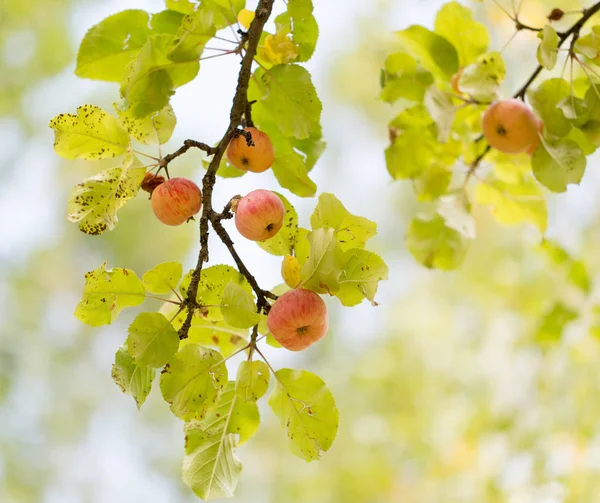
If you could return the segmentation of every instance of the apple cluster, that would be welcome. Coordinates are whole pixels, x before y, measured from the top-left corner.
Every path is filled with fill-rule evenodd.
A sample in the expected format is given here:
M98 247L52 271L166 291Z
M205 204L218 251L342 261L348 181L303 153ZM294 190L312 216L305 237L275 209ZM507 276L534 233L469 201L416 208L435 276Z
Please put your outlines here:
M328 330L328 316L325 301L316 293L301 287L300 266L296 257L289 255L284 258L281 272L285 283L292 289L279 297L272 306L267 317L267 326L274 339L288 350L298 351L306 348L323 337ZM202 204L202 193L197 184L188 178L179 177L166 180L162 177L147 173L142 186L151 193L151 205L156 218L165 225L178 226L189 220L200 211ZM285 216L285 207L279 196L270 190L257 189L240 198L233 198L231 208L235 215L234 222L239 233L245 238L252 241L263 241L274 237L282 228ZM241 170L259 173L269 170L275 159L273 144L267 134L253 127L248 127L230 141L226 153L229 163Z

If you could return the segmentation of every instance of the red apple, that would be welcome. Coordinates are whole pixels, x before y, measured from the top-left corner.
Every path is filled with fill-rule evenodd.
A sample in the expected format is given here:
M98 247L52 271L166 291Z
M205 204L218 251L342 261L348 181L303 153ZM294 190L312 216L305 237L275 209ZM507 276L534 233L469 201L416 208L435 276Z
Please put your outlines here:
M328 330L328 315L325 303L319 295L312 291L300 288L286 292L280 296L270 309L267 319L268 329L279 344L291 351L298 351L303 350L322 338Z
M192 181L186 178L178 177L170 179L159 185L153 190L151 198L151 205L155 215L162 223L172 226L180 225L199 212L201 207L202 199L200 188Z
M260 241L268 239L274 236L282 227L285 215L285 208L280 198L274 193L268 190L260 189L251 192L244 197L240 199L237 205L235 216L235 225L241 235L250 240L255 241Z
M538 121L530 107L519 99L512 98L492 103L483 114L482 123L484 135L490 146L504 153L513 154L524 152L539 140L538 135Z
M229 163L241 170L254 172L258 173L266 171L273 164L274 158L274 148L268 135L253 127L248 127L243 130L251 134L253 145L249 146L244 135L239 135L230 141L227 151L227 156Z

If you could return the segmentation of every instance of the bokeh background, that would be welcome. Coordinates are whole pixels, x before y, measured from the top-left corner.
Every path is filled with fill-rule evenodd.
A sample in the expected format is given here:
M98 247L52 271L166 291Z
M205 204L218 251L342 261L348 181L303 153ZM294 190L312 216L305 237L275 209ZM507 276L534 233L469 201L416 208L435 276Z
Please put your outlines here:
M561 269L550 265L536 247L541 237L528 227L503 228L483 209L475 209L478 237L461 269L445 274L419 267L407 253L403 240L408 223L418 209L409 184L390 181L382 153L388 142L386 125L395 110L378 101L379 67L393 45L392 32L418 22L430 27L441 0L314 0L321 35L315 56L308 65L324 105L322 121L328 149L312 173L320 192L334 192L350 211L378 221L379 235L372 244L390 266L390 280L381 284L376 309L367 304L345 309L328 299L332 329L325 340L299 355L267 347L268 358L277 367L307 368L323 377L335 394L341 417L338 439L320 462L305 463L287 451L285 435L266 406L258 436L237 451L244 467L236 501L251 503L457 503L472 502L547 503L600 501L600 348L594 315L598 291L586 297L570 285ZM161 261L180 260L191 268L197 252L197 229L192 225L169 229L157 223L143 194L120 211L118 228L99 237L87 237L65 219L67 197L72 186L106 165L62 160L54 154L49 119L89 102L109 110L118 93L117 85L77 79L73 74L75 51L86 29L116 11L139 7L154 13L164 9L160 0L1 0L0 5L0 503L130 503L197 502L178 474L183 453L182 423L169 412L156 387L139 413L131 397L122 394L109 375L114 356L136 311L125 312L114 325L99 329L84 328L72 315L81 292L84 273L103 262L143 272ZM175 150L186 137L214 142L225 129L238 66L235 56L204 61L198 79L178 90L172 102L179 124L165 151ZM584 262L593 280L600 269L599 170L597 159L591 157L583 183L560 196L550 196L550 236ZM535 66L535 34L521 32L503 51L509 70L505 89L510 96ZM240 239L237 248L262 285L278 285L279 259ZM501 49L512 35L513 25L492 1L466 2L491 29L494 49ZM541 319L558 300L580 314L552 344L540 344ZM271 173L219 181L215 194L217 207L232 195L259 187L277 188ZM540 26L551 7L581 8L580 2L523 0L522 21ZM201 154L192 152L174 162L172 171L201 179ZM306 225L315 202L288 195ZM212 263L231 262L226 251L213 239Z

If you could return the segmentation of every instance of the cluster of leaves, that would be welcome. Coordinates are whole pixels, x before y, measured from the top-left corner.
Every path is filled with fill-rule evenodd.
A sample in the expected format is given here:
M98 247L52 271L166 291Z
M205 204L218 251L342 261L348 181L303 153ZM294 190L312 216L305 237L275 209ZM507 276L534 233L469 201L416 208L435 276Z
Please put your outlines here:
M531 224L543 235L547 226L547 206L544 188L557 193L566 192L568 184L578 184L584 175L587 157L600 146L599 26L592 26L589 34L579 35L585 24L599 8L599 4L581 12L578 20L566 32L557 32L550 23L540 28L524 26L515 15L516 30L537 30L540 41L537 53L538 64L527 83L513 95L526 100L543 123L541 140L532 155L522 154L509 156L489 148L482 136L481 115L492 102L501 98L501 88L506 72L502 54L489 50L489 35L485 26L474 20L470 10L457 2L448 2L438 10L433 31L416 24L396 33L400 49L386 58L381 77L381 99L398 107L401 111L389 123L391 143L385 153L388 171L394 179L411 180L418 200L425 203L423 212L414 217L408 230L407 245L416 260L426 266L446 270L459 267L477 230L471 216L472 203L488 206L496 219L504 225ZM559 59L559 49L568 39L571 43L566 52L564 69L571 63L571 82L559 77L546 79L533 89L532 83L540 72L553 69ZM573 74L574 64L579 68L579 76ZM475 180L474 199L470 192Z
M256 345L262 339L277 347L265 320L274 299L289 288L283 283L270 292L260 289L235 252L221 221L232 216L227 210L216 218L210 201L204 201L216 233L232 252L237 268L222 264L203 267L202 261L185 275L179 262L162 262L139 278L133 270L122 268L107 269L106 263L86 274L83 295L74 313L79 320L91 326L110 325L124 308L139 306L147 297L164 301L159 312L140 312L129 327L127 339L116 353L111 375L122 390L143 406L160 368L160 391L175 416L185 421L185 455L181 477L204 500L233 496L241 468L234 449L254 435L261 421L257 401L268 392L271 372L275 380L268 402L286 430L292 452L311 462L331 447L338 428L338 413L332 393L319 377L307 371L272 368ZM240 82L251 75L242 75L256 14L245 9L245 0L166 0L167 9L156 14L131 9L112 15L90 29L80 45L75 73L80 77L119 83L121 99L113 105L116 116L94 105L81 105L75 114L60 114L49 123L55 134L55 152L67 159L97 160L120 157L119 164L82 181L74 188L68 203L68 218L86 234L97 235L116 227L118 210L137 195L147 171L166 170L169 161L189 149L189 141L177 152L163 157L160 146L170 140L177 122L169 100L177 88L196 78L208 41L225 40L221 30L237 24L240 37L234 49L225 53L243 57ZM256 32L257 53L248 89L243 121L231 127L254 125L269 135L276 151L272 170L281 187L303 198L316 195L316 185L308 176L324 149L320 121L322 107L308 71L299 64L308 60L315 50L318 33L311 0L288 0L285 11L275 18L276 33ZM374 306L379 281L387 278L387 267L380 257L364 247L376 233L376 223L350 213L333 194L321 193L310 221L310 229L299 226L297 211L281 193L286 210L284 227L271 239L257 243L264 251L277 256L295 256L301 270L299 287L336 297L343 306L354 306L366 299ZM217 176L236 177L246 174L224 161L222 144L204 149L213 158ZM230 378L226 360L244 352L248 359L239 365L235 378ZM143 145L159 144L157 158L134 150L135 141ZM210 197L215 180L207 175L203 179L204 194ZM146 155L155 162L145 167L137 155ZM258 9L271 9L273 1L261 0ZM229 130L221 143L235 133ZM239 82L234 107L242 86Z

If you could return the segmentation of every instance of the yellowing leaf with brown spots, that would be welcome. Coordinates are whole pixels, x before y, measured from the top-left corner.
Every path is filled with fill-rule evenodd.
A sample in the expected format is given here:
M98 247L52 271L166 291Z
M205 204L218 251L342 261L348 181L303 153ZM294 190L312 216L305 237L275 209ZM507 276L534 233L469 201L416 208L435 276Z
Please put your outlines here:
M172 136L176 123L176 118L173 110L170 104L158 111L142 118L135 117L131 109L126 108L121 104L113 104L119 116L120 123L128 132L133 137L137 140L145 144L154 144L158 143L163 144L167 142Z
M106 269L106 261L99 268L86 273L82 299L76 307L75 316L82 322L92 326L99 326L111 323L123 308L141 304L145 298L145 291L141 281L132 270L122 268Z
M94 235L101 234L107 229L112 230L117 222L117 212L126 202L137 194L145 173L145 169L133 155L129 154L124 159L123 166L107 169L96 175L86 179L75 187L68 202L68 219L73 222L77 222L81 231L87 234Z
M128 133L120 125L118 120L95 105L82 105L77 110L77 114L61 114L52 119L49 125L55 132L54 148L57 154L67 159L75 159L80 158L88 160L97 160L119 156L125 152L130 142Z

